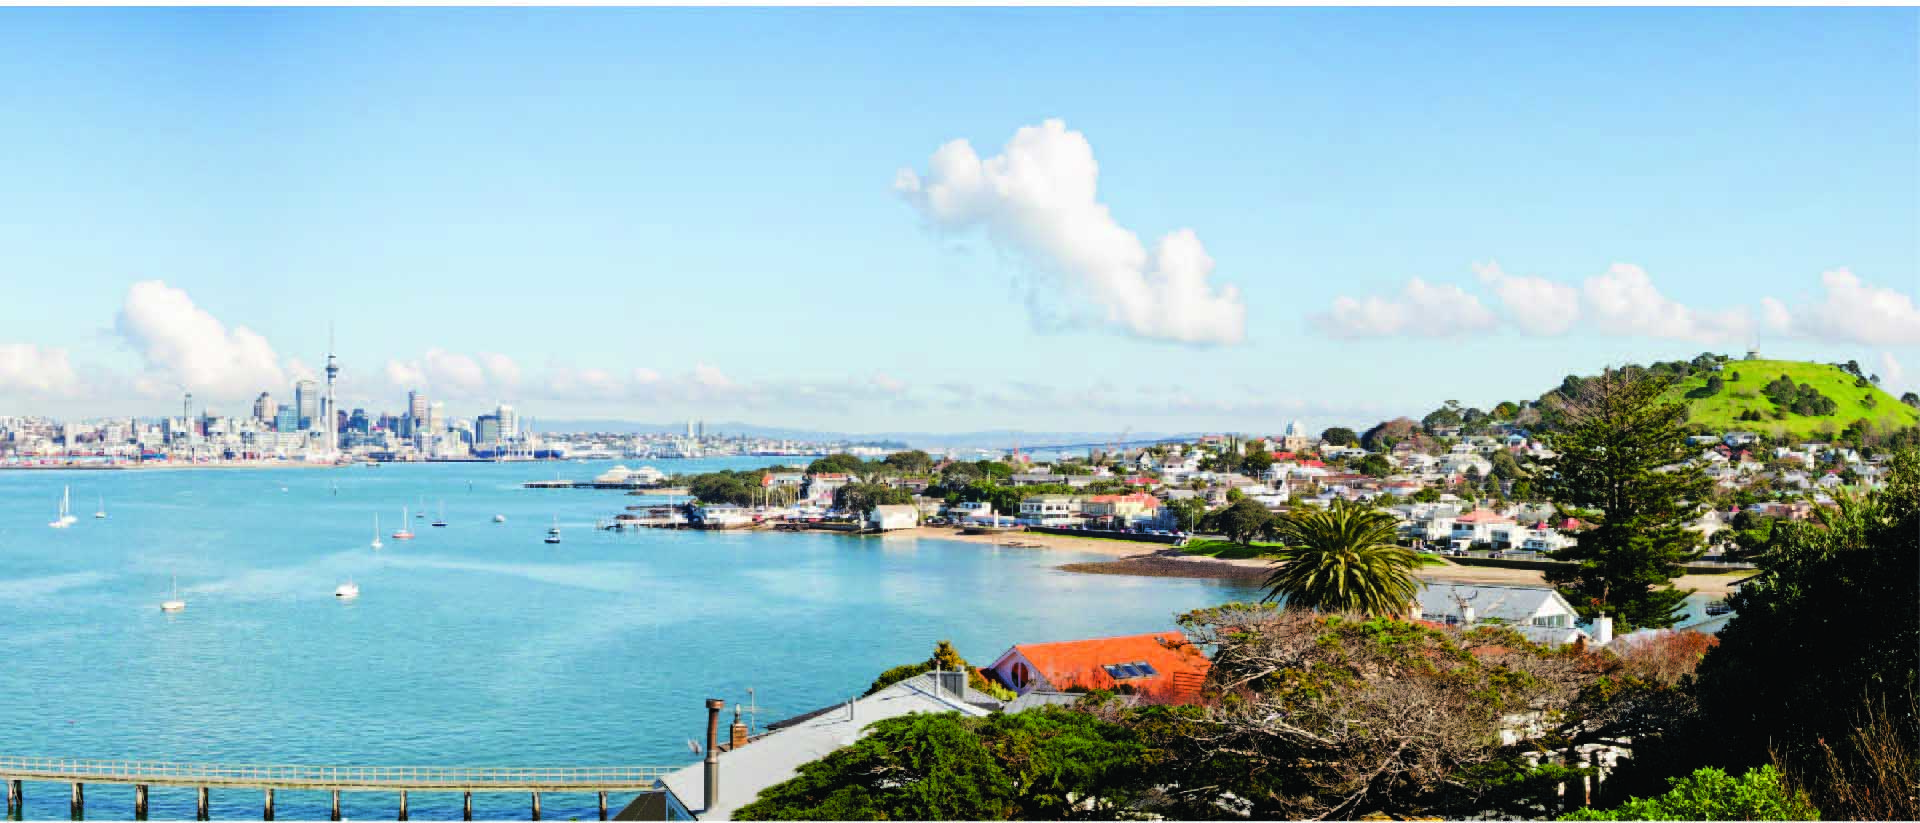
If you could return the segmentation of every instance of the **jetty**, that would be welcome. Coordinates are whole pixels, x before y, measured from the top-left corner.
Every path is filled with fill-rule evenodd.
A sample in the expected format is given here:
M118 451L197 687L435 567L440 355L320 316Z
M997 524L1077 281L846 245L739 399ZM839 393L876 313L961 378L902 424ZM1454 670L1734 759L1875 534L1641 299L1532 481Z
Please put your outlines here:
M72 820L83 820L85 784L132 784L135 790L133 820L147 819L149 785L197 787L196 820L209 821L211 789L262 791L262 820L274 820L274 790L331 791L331 820L341 820L341 792L398 792L397 820L408 820L408 792L463 792L463 820L471 820L473 792L513 792L529 794L531 820L541 820L541 792L598 793L599 819L608 820L608 792L653 792L659 778L680 768L676 766L511 767L250 765L0 756L0 776L6 780L8 819L19 819L24 814L24 784L28 782L70 783Z

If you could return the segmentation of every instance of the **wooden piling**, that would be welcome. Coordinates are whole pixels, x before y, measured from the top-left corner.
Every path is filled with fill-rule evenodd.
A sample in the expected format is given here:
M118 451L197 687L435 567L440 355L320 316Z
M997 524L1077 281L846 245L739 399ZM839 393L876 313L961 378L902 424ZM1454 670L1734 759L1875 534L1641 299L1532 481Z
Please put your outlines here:
M72 783L72 790L70 806L71 819L76 821L84 819L84 791L83 784L77 781Z
M23 795L22 780L10 779L7 783L7 812L10 817L23 816Z
M341 821L341 795L339 790L336 789L331 791L331 804L330 821Z
M134 816L135 820L143 821L147 819L148 813L148 786L144 784L135 784Z
M275 818L275 791L272 787L264 789L263 821L273 821Z
M599 820L604 821L608 820L608 805L607 792L602 791L598 793L598 802Z
M463 812L462 821L472 821L472 791L465 791L463 798Z
M197 787L196 810L196 820L201 821L205 821L210 820L210 805L209 790L206 786Z
M405 790L399 791L398 806L398 810L397 821L408 821L408 796Z
M536 821L541 820L541 814L540 793L537 791L531 793L531 820Z

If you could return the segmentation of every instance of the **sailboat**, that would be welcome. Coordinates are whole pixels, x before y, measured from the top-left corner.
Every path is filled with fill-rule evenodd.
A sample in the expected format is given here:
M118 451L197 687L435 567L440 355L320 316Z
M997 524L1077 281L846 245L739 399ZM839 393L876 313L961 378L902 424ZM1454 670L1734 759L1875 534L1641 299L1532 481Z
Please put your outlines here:
M424 504L424 497L420 497L420 503L422 510L421 514L415 515L416 518L425 519L425 513L426 508Z
M99 506L94 515L95 519L106 519L107 517L104 506L104 497L101 495L99 502Z
M439 515L430 525L434 527L446 527L447 523L444 519L444 499L440 503L440 511Z
M70 487L63 487L63 494L57 518L48 524L51 528L66 528L77 522L77 518L70 514Z
M403 506L403 517L402 526L391 535L393 539L400 540L408 540L413 539L414 535L405 525L405 521L407 517L408 510Z
M348 581L341 584L335 590L334 595L336 598L347 599L357 598L360 593L360 589L350 578Z
M561 535L557 523L557 514L554 518L553 526L549 529L545 538L544 542L548 544L557 544L561 542Z
M502 514L497 514L493 516L493 522L498 523L503 523L506 521L506 517Z
M169 600L163 601L160 607L162 611L171 612L183 611L186 606L186 602L177 595L177 575L171 581Z
M378 516L376 512L374 519L373 538L370 547L376 550L382 548L383 544L379 536L379 525Z

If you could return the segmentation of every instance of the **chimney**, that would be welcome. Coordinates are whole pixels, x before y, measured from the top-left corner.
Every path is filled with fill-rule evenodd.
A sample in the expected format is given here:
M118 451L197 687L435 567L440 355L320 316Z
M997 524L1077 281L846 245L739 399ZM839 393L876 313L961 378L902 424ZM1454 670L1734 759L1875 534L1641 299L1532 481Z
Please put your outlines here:
M720 712L725 707L725 700L709 699L705 702L709 712L705 760L705 787L703 811L712 809L718 804L719 790L718 784L719 772L717 741L718 724Z
M729 750L737 749L746 745L749 741L749 729L741 720L741 706L735 705L735 718L729 729L730 733Z
M1593 625L1594 644L1598 646L1607 646L1613 638L1613 619L1609 616L1602 615L1595 618Z

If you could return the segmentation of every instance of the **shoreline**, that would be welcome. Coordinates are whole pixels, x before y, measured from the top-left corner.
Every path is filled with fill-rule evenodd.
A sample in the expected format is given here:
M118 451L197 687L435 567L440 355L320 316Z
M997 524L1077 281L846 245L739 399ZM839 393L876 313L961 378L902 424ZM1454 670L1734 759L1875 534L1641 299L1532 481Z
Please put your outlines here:
M1011 547L1065 550L1109 555L1110 560L1061 564L1056 567L1073 573L1259 581L1271 572L1272 564L1266 559L1226 559L1181 553L1176 549L1159 544L1119 540L1021 532L992 535L964 535L956 529L921 526L901 533L934 538ZM1421 566L1414 575L1426 581L1546 587L1544 573L1536 570L1450 564ZM1691 589L1700 594L1727 596L1736 590L1735 583L1752 573L1751 569L1719 574L1686 574L1672 580L1675 589Z
M202 463L178 463L154 461L112 464L101 463L9 465L0 463L0 471L148 471L171 470L220 469L264 470L271 469L321 469L340 468L354 464L311 463L302 461L217 461Z

